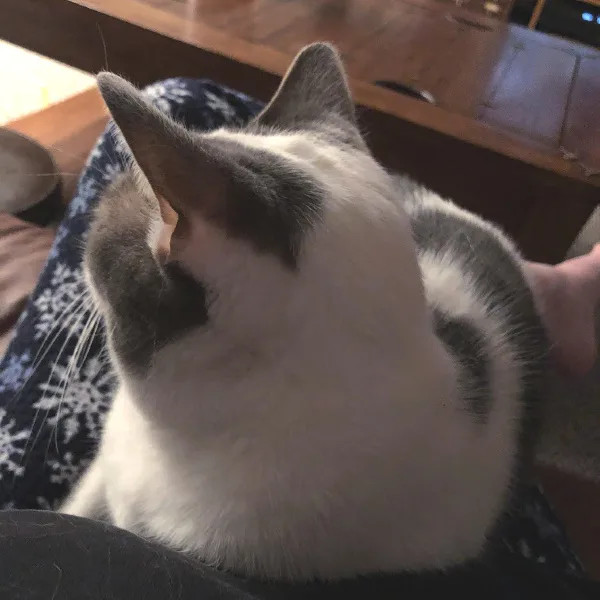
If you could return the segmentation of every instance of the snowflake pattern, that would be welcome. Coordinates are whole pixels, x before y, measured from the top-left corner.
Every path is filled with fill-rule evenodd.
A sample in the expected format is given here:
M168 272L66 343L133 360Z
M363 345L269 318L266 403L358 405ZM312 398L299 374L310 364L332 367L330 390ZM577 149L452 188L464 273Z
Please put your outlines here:
M24 471L24 466L20 463L25 451L25 444L31 434L31 430L26 428L19 428L15 418L7 418L7 412L4 408L0 408L0 483L7 474L12 474L16 476L22 475Z
M69 232L67 227L62 226L58 228L54 241L50 250L49 256L49 260L53 260L58 256L61 249L62 243L67 236Z
M85 166L85 170L86 174L90 168L94 169L94 165L102 156L106 146L105 141L105 135L102 135L96 143L90 153L86 161Z
M70 364L58 363L53 364L49 381L40 384L39 388L43 393L42 398L32 405L36 409L46 411L45 424L53 429L58 428L62 433L65 445L84 427L90 439L96 440L100 437L102 424L110 402L110 392L113 381L113 374L105 370L103 361L96 355L87 360L81 368L70 368Z
M65 483L71 485L77 480L81 473L90 463L91 459L76 460L72 452L67 452L63 455L61 460L49 460L48 465L52 473L50 476L50 482L62 484Z
M192 97L192 92L186 86L182 84L181 80L173 78L162 81L151 85L145 88L145 93L148 99L158 108L162 111L168 114L172 114L174 105L183 105L188 99Z
M0 394L7 391L18 392L22 387L28 378L32 375L33 369L31 362L31 356L29 351L25 351L19 355L17 354L10 355L7 359L5 367L0 373Z
M81 179L76 193L69 205L68 212L68 216L72 218L74 216L85 212L88 208L91 199L95 197L99 190L99 186L98 182L93 175L87 175Z
M66 264L59 262L52 273L49 286L42 291L33 302L39 316L34 325L35 332L34 339L38 340L50 336L58 327L67 331L73 336L81 332L85 323L85 319L80 311L83 307L87 293L84 283L81 270L71 268Z
M101 173L100 175L105 182L109 183L113 181L117 176L123 172L123 168L121 164L108 164Z
M237 122L237 114L235 108L224 99L212 93L207 91L205 95L207 106L212 110L224 115L228 121Z

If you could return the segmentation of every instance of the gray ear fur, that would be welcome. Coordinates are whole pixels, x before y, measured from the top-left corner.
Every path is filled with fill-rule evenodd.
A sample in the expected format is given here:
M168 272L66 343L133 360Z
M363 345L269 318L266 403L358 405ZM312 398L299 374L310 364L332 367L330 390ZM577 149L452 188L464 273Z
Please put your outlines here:
M338 122L343 121L348 125L357 126L354 107L343 66L336 50L332 45L325 43L315 43L301 50L288 70L273 98L258 118L258 122L264 125L290 129L308 127L312 124L326 123L330 118Z
M165 199L180 216L179 223L185 224L188 229L200 218L219 227L229 235L247 240L259 251L275 254L288 266L294 267L303 231L310 226L321 205L321 190L317 183L292 164L271 153L250 148L234 141L207 136L192 132L162 113L144 98L143 94L132 85L114 74L103 73L98 76L98 85L111 114L133 156L156 195Z
M127 81L112 73L100 73L97 79L99 89L115 123L120 131L132 154L156 194L164 197L173 203L176 210L180 208L177 204L178 199L184 200L186 195L185 184L189 183L190 175L208 168L211 162L199 143L184 127L164 114L145 99L141 92Z

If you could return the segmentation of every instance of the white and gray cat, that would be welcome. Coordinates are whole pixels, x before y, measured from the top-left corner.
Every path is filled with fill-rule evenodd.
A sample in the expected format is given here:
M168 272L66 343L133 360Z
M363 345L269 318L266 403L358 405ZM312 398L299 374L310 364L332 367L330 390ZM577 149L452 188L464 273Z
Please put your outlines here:
M122 177L101 200L86 246L85 270L90 290L107 324L110 354L120 381L96 458L64 506L65 513L103 519L230 570L253 576L296 580L340 578L365 573L446 568L480 556L510 505L511 496L528 463L549 347L515 247L498 229L429 191L386 172L369 153L359 131L343 68L334 48L316 43L299 53L268 107L246 127L193 132L153 108L137 89L113 74L99 75L99 87L133 159L130 174ZM160 203L167 202L179 215L166 252L160 243L164 226Z

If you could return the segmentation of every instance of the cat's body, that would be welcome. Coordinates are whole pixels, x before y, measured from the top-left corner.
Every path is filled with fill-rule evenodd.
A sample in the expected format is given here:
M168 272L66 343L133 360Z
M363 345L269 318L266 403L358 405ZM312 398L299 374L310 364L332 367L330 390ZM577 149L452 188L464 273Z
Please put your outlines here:
M251 575L287 579L336 578L365 573L448 567L478 556L509 502L511 488L527 459L528 429L545 364L545 338L514 247L496 229L426 191L388 176L367 153L352 120L343 74L332 50L322 44L304 51L268 109L248 131L191 135L151 110L131 87L110 77L100 86L140 169L118 182L103 200L87 243L86 269L93 293L109 327L111 352L121 383L108 418L98 456L64 508L65 512L111 519L114 523L233 570ZM167 198L180 215L166 263L156 248L161 221L157 197ZM196 159L205 189L184 181ZM171 142L176 151L160 156L159 143Z

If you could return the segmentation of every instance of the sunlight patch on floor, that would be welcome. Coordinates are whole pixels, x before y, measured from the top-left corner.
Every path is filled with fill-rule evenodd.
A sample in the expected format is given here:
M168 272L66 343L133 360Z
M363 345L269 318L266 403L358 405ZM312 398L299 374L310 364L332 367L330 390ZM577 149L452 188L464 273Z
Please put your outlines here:
M90 75L0 40L0 109L0 125L38 111L88 89L94 85L94 78Z

